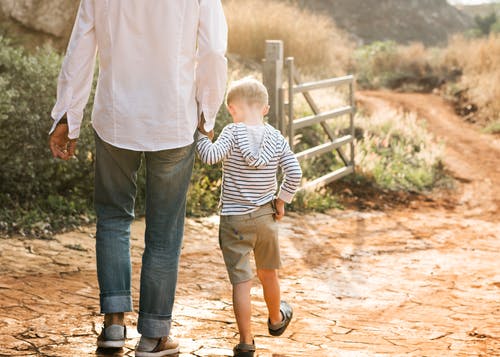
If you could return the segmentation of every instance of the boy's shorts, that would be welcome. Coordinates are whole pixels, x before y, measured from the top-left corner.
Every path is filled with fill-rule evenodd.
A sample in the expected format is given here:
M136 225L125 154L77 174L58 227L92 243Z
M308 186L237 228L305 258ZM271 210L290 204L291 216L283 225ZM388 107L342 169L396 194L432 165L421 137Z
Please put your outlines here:
M250 255L253 250L257 269L279 269L281 265L278 236L278 224L275 220L274 215L275 211L271 203L262 206L257 210L247 214L239 215L224 215L220 216L219 236L219 242L230 280L233 285L250 280L254 277L250 261Z

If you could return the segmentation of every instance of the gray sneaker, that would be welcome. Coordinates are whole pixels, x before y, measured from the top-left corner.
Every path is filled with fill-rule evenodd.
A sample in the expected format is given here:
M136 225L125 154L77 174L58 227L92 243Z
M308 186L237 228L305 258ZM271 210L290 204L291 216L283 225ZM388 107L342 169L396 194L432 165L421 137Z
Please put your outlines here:
M101 333L98 337L97 342L97 346L100 348L120 348L125 345L126 335L126 327L119 325L111 325L107 327L103 327Z
M137 357L158 357L163 356L174 355L179 353L179 343L170 337L163 337L158 340L156 347L151 350L144 350L139 342L136 348L135 355Z

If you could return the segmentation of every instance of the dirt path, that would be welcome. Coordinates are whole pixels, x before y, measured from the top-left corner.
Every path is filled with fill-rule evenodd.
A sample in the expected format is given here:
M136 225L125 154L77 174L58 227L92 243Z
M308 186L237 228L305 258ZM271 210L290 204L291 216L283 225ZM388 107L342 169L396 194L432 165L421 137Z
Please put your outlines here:
M265 326L266 314L260 288L255 284L254 327L260 356L500 356L500 307L498 301L500 290L500 271L498 260L500 224L498 220L500 150L493 137L480 135L459 120L440 99L432 96L377 93L360 93L360 100L373 110L383 110L400 105L419 113L428 120L430 129L447 142L447 164L460 181L454 207L443 205L439 199L415 201L406 207L385 211L361 212L350 210L303 216L293 215L286 217L281 227L284 267L282 274L284 295L295 307L295 321L282 339L267 337ZM94 229L87 227L75 232L57 236L51 241L10 239L0 241L0 356L78 356L97 355L94 344L101 323L94 263ZM187 220L185 244L182 255L173 333L181 340L182 356L228 356L237 338L230 303L230 289L217 243L217 217ZM132 231L133 285L137 289L144 221L134 222ZM121 354L130 355L137 339L133 314L128 316L131 337ZM138 291L134 289L134 302L136 307Z
M362 92L358 94L358 100L365 106L372 110L384 111L388 108L399 108L403 110L415 112L426 122L429 129L439 140L443 140L446 145L445 155L447 168L452 171L454 177L464 183L460 203L465 205L464 213L468 216L475 215L485 218L497 219L500 205L500 136L495 136L479 133L476 128L465 122L455 114L451 106L446 103L441 97L433 95L400 93L377 91L379 92Z

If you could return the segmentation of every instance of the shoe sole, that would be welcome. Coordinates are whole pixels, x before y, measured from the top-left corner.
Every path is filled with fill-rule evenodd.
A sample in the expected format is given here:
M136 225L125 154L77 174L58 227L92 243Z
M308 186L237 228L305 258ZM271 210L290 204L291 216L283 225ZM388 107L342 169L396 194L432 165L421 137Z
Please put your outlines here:
M125 341L123 340L119 340L117 341L99 341L97 342L97 346L100 348L120 348L125 346Z
M178 354L180 350L178 347L177 348L165 350L157 352L150 352L136 351L135 354L136 357L157 357L171 355Z

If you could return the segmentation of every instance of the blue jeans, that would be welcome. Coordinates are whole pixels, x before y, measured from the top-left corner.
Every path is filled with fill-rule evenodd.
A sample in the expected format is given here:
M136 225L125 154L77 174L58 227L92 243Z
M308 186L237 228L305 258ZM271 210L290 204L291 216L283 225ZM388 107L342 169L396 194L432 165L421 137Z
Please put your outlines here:
M175 149L152 152L144 152L146 167L146 217L145 248L142 259L138 329L139 333L147 337L160 337L169 335L177 280L178 266L183 234L187 192L194 163L195 143L191 145ZM100 299L101 313L133 312L131 292L130 227L133 220L137 183L137 173L140 167L143 153L115 147L102 140L94 130L96 152L94 205L97 217L96 244L97 272L100 291Z

